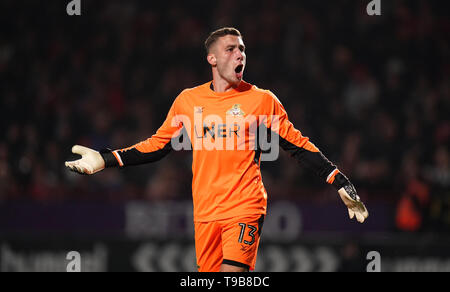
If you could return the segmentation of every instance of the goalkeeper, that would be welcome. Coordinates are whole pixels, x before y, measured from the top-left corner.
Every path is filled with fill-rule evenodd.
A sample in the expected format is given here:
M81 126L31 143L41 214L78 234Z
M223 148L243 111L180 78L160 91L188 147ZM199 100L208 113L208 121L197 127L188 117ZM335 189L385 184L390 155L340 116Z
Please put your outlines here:
M270 133L284 150L289 152L294 159L315 173L325 182L335 187L344 204L348 209L349 217L363 223L368 216L368 212L358 196L352 183L319 150L313 143L292 125L283 106L274 94L243 81L243 74L246 63L245 46L240 32L234 28L222 28L211 33L205 42L208 62L211 66L213 81L182 91L174 101L163 124L151 138L124 149L98 151L77 145L72 148L73 153L81 155L81 159L65 163L70 170L83 174L92 174L109 167L124 167L157 161L173 150L172 139L181 136L184 128L193 147L193 158L192 167L193 175L192 188L197 266L199 271L246 271L254 269L261 232L267 206L267 194L261 178L260 166L262 150L259 146L254 147L255 137L249 134L254 126ZM238 123L251 117L258 117L253 122ZM228 147L224 149L223 145L233 145L232 150ZM200 126L196 121L203 116L207 118L200 120ZM263 122L259 117L268 117ZM210 144L216 147L205 147Z

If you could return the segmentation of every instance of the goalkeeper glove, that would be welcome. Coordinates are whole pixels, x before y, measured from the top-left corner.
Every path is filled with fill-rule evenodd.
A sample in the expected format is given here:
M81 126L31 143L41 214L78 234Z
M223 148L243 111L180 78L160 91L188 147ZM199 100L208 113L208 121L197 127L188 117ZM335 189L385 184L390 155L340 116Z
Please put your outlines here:
M356 190L352 183L350 182L346 176L339 172L335 177L333 184L338 190L338 192L342 200L347 207L350 219L356 216L357 221L361 223L367 218L369 214L363 202L362 202L357 194Z
M74 154L78 154L82 156L82 158L74 161L66 161L64 165L72 171L82 174L87 174L91 175L104 169L105 167L105 162L102 156L99 152L89 148L80 145L76 145L72 147L72 151Z

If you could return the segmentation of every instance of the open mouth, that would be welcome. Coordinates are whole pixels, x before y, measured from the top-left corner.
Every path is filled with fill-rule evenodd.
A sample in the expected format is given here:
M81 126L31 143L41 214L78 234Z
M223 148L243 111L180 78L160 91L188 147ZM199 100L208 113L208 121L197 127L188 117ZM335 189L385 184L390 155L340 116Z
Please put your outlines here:
M238 73L240 73L241 72L243 68L243 64L238 65L235 69L235 72Z

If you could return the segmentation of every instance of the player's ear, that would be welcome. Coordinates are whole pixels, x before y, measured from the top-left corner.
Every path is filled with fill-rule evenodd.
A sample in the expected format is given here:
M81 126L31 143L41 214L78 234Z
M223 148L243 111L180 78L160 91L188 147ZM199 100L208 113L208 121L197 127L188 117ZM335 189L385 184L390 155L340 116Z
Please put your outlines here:
M215 66L217 65L217 61L215 55L213 53L209 53L207 56L207 60L210 65L214 67Z

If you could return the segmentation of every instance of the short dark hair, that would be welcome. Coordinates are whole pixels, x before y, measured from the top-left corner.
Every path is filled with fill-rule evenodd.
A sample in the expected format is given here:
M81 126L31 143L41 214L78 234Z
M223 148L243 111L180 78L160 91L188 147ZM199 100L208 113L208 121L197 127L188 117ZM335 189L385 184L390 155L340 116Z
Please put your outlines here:
M242 38L240 31L235 28L231 27L224 27L214 31L209 35L204 44L205 45L206 53L209 54L210 49L213 44L218 40L218 38L228 35L232 35L237 36Z

